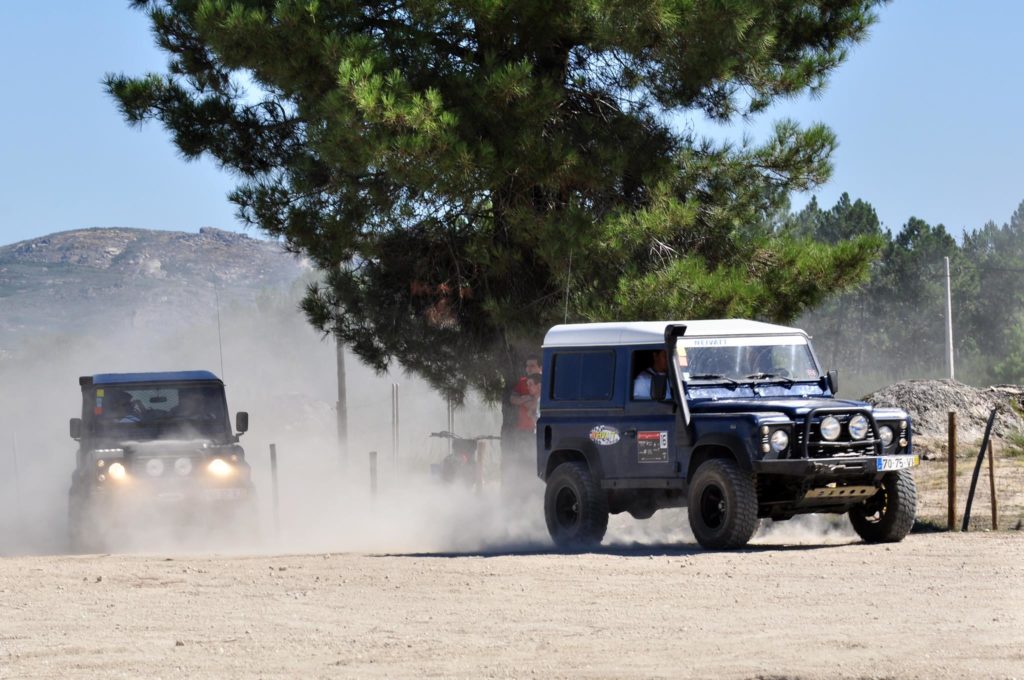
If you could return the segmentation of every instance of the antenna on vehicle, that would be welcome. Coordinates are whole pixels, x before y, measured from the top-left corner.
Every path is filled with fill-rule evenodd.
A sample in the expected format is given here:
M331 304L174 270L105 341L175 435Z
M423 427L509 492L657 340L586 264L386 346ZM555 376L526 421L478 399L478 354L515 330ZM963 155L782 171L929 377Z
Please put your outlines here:
M220 365L220 377L222 381L226 378L224 371L222 338L221 325L220 305L219 300L219 293L215 288L215 296L217 319L218 342Z
M567 323L569 296L569 290L571 277L572 255L572 251L570 251L568 263L568 270L566 280L565 298L563 323Z

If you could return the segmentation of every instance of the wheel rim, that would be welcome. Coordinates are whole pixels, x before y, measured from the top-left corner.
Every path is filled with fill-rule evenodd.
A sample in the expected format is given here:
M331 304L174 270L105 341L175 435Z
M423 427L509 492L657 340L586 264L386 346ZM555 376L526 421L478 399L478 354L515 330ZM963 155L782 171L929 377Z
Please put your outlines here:
M580 505L579 498L575 491L569 487L562 487L557 493L555 501L555 515L559 526L563 528L573 528L578 524L580 515Z
M700 502L700 506L701 518L705 526L711 529L718 529L723 525L728 509L724 493L721 488L716 485L710 485L702 491Z
M863 519L869 523L874 524L881 522L885 516L888 506L888 495L884 483L882 487L879 491L873 498L866 503L863 513Z

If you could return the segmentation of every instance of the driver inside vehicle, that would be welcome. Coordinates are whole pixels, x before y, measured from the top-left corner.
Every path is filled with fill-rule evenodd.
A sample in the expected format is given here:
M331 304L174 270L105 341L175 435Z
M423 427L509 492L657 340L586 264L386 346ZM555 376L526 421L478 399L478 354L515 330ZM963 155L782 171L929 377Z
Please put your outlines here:
M105 414L108 420L120 423L136 423L141 421L141 409L139 403L133 400L130 393L120 390L113 390L106 397L104 408Z
M773 366L772 347L759 347L756 346L748 348L750 359L748 363L748 374L765 374L772 373Z
M651 353L650 366L640 371L634 379L632 398L636 400L649 400L653 399L652 388L655 378L658 378L663 384L667 377L668 362L666 350L656 350ZM665 383L665 399L671 399L671 386Z

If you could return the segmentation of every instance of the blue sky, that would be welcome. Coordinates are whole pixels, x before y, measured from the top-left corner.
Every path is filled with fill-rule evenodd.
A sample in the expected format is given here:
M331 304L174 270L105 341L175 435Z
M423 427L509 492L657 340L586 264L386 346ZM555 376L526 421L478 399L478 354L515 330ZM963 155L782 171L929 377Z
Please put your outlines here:
M751 123L741 123L722 130L698 124L715 135L764 137L773 120L783 117L830 124L840 138L832 181L816 192L822 206L831 206L843 191L874 204L884 225L896 231L911 216L946 225L955 235L991 220L1004 224L1024 198L1024 62L1018 49L1024 34L1024 3L1008 0L899 0L883 8L869 40L854 49L821 96L784 102ZM105 72L140 73L163 70L165 58L153 45L146 18L121 0L26 2L1 0L0 9L0 93L0 245L64 230L98 225L194 231L205 225L240 230L226 196L235 181L209 161L184 163L159 124L129 129L99 84ZM794 196L794 205L803 205L809 196Z

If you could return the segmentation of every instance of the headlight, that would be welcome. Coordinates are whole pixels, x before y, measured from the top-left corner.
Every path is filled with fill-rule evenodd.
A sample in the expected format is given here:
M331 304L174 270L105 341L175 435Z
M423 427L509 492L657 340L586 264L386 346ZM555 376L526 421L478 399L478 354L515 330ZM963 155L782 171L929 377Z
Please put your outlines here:
M108 468L107 473L111 479L119 481L125 479L127 475L126 470L123 464L119 462L111 463Z
M867 418L860 414L857 414L852 417L849 422L848 427L851 437L856 440L864 439L868 433L869 425Z
M822 438L828 441L833 441L837 439L841 431L841 426L838 420L832 416L828 416L822 420L820 426L820 431Z
M879 437L884 447L888 447L892 442L894 438L894 433L892 429L888 426L883 425L879 427Z
M193 467L192 462L189 458L183 458L178 458L175 462L174 468L176 473L181 476L185 476L191 473Z
M222 459L216 458L209 463L207 468L209 473L218 477L226 477L232 474L234 470L231 465Z
M158 477L163 474L165 467L163 460L158 458L154 458L147 461L145 468L148 475L154 477Z
M779 453L786 449L789 443L789 435L783 430L780 429L773 432L770 439L771 448L775 453Z

